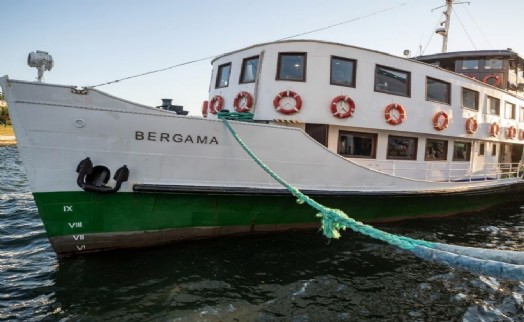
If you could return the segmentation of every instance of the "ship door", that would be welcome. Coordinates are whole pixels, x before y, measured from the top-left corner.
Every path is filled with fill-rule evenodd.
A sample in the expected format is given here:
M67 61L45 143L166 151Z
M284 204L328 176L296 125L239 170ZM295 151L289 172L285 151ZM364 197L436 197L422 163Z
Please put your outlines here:
M324 124L306 124L305 129L306 133L314 139L320 143L327 147L328 143L328 125Z
M523 153L523 146L515 144L501 144L501 149L500 153L499 162L502 168L506 168L515 169L519 163L522 159Z

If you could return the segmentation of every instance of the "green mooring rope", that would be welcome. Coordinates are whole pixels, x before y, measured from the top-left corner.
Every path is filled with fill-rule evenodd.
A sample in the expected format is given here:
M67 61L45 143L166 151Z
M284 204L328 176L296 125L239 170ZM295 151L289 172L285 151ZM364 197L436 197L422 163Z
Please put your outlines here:
M319 212L316 216L321 218L323 234L327 237L337 239L341 236L339 231L348 228L372 238L383 241L391 245L410 251L417 256L426 260L443 264L477 273L500 278L520 281L524 280L524 252L485 249L442 244L414 239L385 232L351 218L340 209L333 209L322 205L317 202L286 182L259 159L247 146L238 135L227 119L227 114L225 113L219 116L232 135L250 157L266 172L297 198L297 203L302 204L306 203Z

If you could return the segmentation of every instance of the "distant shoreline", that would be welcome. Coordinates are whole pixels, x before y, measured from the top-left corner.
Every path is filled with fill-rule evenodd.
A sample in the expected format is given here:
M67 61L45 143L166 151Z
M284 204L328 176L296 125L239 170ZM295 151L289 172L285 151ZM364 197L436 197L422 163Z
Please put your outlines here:
M16 145L17 143L16 138L13 136L4 136L0 135L0 146L9 146Z

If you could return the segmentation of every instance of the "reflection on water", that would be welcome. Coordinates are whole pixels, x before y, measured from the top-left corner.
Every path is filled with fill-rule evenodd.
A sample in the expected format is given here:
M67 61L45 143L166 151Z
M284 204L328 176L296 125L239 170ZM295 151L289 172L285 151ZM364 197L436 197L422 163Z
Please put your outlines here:
M126 320L131 321L443 321L524 321L524 283L500 281L425 262L407 253L366 237L347 231L339 241L328 241L316 231L307 231L216 239L137 250L116 251L57 260L48 242L26 182L16 148L0 148L0 271L0 320L33 321L43 320L100 321ZM463 245L516 250L524 250L524 215L518 208L496 212L442 219L418 220L380 225L385 231L417 238Z

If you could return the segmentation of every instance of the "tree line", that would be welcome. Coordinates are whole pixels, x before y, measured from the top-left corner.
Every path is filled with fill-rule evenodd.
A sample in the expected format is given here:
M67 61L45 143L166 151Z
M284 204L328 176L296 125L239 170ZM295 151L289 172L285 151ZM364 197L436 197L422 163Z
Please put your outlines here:
M7 106L2 106L4 105L0 106L0 125L4 125L4 127L11 124L11 121L9 115ZM0 101L4 101L4 98L3 93L0 93Z

